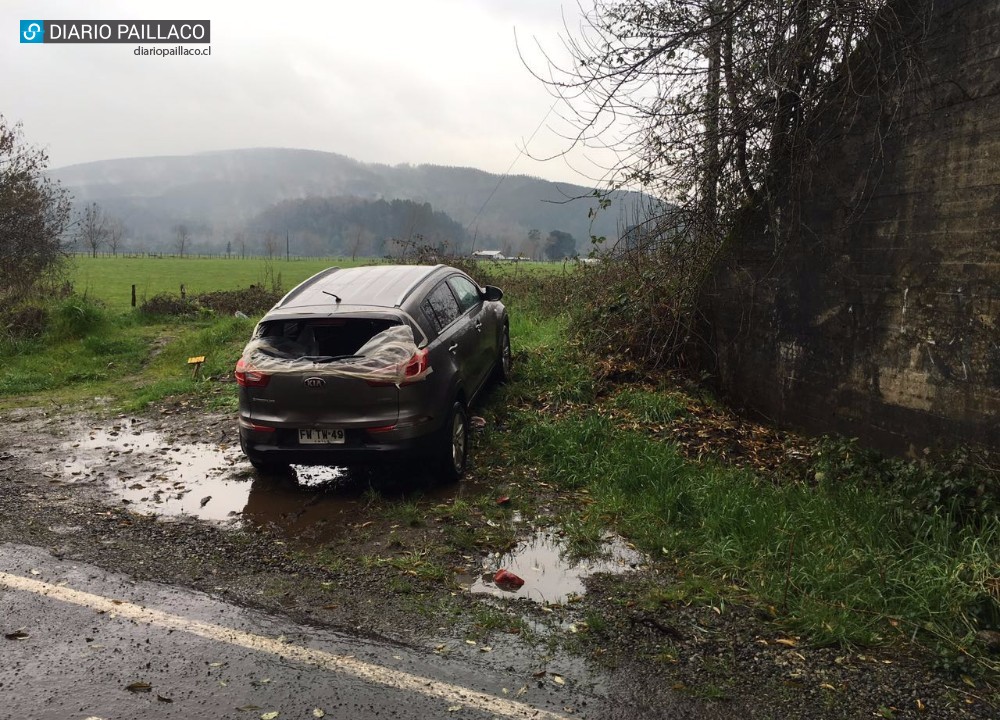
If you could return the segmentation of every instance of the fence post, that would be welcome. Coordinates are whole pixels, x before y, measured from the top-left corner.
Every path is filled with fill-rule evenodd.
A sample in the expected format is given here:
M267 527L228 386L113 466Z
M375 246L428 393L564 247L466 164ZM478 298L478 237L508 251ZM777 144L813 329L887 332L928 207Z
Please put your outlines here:
M131 307L136 308L136 285L132 283L131 288Z

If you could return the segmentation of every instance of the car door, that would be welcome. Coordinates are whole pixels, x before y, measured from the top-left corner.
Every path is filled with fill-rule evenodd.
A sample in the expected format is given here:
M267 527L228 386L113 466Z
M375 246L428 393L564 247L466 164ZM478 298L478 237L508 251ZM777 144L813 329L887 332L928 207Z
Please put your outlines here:
M476 344L473 361L475 377L474 388L478 389L486 380L498 355L498 331L495 313L488 312L478 287L467 277L460 275L454 275L448 278L448 283L454 292L460 308L475 330L475 335L471 338Z
M447 280L442 280L433 289L421 305L422 310L436 330L439 335L430 345L441 347L440 351L450 354L461 382L470 394L477 388L478 376L477 364L478 340L478 333L468 314L463 312ZM432 348L432 356L437 352ZM436 366L432 358L432 367Z

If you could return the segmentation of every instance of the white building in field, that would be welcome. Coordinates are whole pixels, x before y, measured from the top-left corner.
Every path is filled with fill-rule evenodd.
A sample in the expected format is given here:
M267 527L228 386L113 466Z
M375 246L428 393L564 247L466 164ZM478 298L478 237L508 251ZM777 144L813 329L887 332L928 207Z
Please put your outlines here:
M475 259L490 260L499 261L507 259L500 250L480 250L474 252L471 256Z

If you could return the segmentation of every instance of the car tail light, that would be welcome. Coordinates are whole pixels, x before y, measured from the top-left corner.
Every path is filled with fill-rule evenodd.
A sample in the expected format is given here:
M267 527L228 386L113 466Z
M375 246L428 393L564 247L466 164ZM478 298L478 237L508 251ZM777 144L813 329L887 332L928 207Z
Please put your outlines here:
M243 387L266 387L270 379L270 375L254 368L245 362L241 357L235 368L235 376L238 384Z
M422 379L427 373L429 369L428 349L424 348L417 350L406 363L404 367L403 378L398 384L405 385ZM397 384L390 382L368 380L367 384L374 387L387 387Z
M417 350L407 363L405 368L403 384L417 380L425 375L429 366L428 353L427 348Z

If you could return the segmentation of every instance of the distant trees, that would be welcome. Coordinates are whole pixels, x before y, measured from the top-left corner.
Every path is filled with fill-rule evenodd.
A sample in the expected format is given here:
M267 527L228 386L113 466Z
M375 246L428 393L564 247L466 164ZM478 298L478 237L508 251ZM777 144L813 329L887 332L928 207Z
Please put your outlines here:
M92 257L96 257L99 249L106 242L108 235L108 220L104 212L96 202L86 206L77 221L76 239L79 244L91 252Z
M124 240L126 232L126 228L123 221L119 218L110 218L107 224L107 246L115 257L118 250L121 246Z
M453 252L469 245L469 237L464 227L443 212L434 210L429 204L397 199L369 201L348 197L312 198L284 201L264 211L247 225L250 232L266 237L270 233L291 233L293 237L321 240L326 252L347 254L352 256L381 254L389 240L395 238L407 240L420 236L426 244L436 247L449 247Z
M57 277L64 254L62 238L69 225L71 204L68 192L45 175L48 159L45 151L25 144L21 123L10 125L0 114L0 298L13 299L29 293L45 281Z
M191 237L191 232L186 224L181 223L174 226L174 246L178 254L183 257L189 245Z
M546 257L550 260L557 260L577 255L576 239L569 233L557 230L553 230L549 234L545 243L544 252Z

